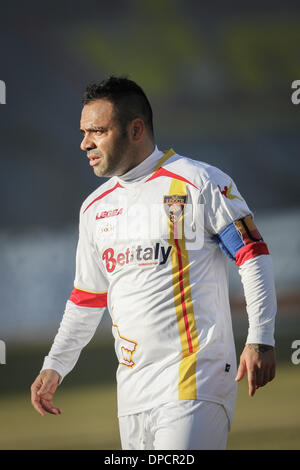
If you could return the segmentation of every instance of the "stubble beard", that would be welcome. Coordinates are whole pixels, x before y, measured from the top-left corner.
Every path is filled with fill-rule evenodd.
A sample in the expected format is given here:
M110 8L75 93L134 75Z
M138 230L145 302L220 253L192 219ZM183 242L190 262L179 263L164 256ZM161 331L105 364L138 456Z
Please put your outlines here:
M128 152L128 140L127 135L122 134L115 143L114 146L106 156L102 158L98 165L94 167L94 174L99 177L110 177L124 174L123 167L124 169L124 159L126 162L126 156Z

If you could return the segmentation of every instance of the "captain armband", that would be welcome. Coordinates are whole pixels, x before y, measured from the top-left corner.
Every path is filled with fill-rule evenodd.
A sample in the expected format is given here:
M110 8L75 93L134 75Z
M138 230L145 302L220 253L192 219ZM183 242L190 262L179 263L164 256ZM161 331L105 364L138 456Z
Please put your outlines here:
M214 237L222 250L228 257L235 261L235 262L239 267L246 261L257 256L269 254L268 248L262 237L257 229L252 217L249 215L230 224L218 234Z

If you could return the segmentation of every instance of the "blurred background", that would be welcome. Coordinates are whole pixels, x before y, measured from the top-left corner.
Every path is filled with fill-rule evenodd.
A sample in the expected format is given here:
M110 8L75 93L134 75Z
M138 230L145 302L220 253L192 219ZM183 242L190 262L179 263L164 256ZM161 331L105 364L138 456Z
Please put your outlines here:
M1 170L0 339L6 343L6 364L0 365L0 449L120 449L117 423L115 380L116 366L108 313L92 341L83 351L77 365L57 391L55 403L64 410L64 415L41 418L31 407L29 388L39 371L52 343L73 285L79 209L83 199L104 181L94 176L80 147L79 123L83 90L88 83L101 80L112 74L127 75L142 86L153 106L156 141L160 149L174 148L176 152L217 166L232 177L254 213L257 225L268 245L272 255L278 298L276 338L278 366L276 379L249 399L245 380L240 384L235 419L228 443L229 449L300 449L300 409L299 404L300 366L292 363L292 342L300 337L300 186L299 182L300 106L292 103L292 82L300 78L300 14L298 2L231 2L225 6L220 3L177 0L125 1L53 1L45 6L39 1L1 3L0 28L0 79L6 83L6 105L0 105ZM247 318L239 276L235 266L230 264L230 291L237 355L241 353L247 333Z

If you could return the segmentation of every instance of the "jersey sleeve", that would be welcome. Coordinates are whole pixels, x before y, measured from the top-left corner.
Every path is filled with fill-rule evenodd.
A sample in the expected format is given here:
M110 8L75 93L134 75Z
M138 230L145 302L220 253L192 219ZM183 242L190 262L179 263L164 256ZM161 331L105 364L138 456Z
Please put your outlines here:
M248 260L239 268L239 272L244 292L249 323L248 333L246 341L246 344L262 344L274 346L275 342L274 334L275 328L275 321L277 309L277 303L273 271L272 260L270 255L265 256L263 255Z
M223 252L240 267L245 261L264 254L269 254L268 248L255 225L253 215L246 202L239 192L233 180L227 175L216 168L211 178L206 183L202 193L202 199L204 203L205 227L219 245Z
M205 218L205 225L207 230L212 234L218 234L229 225L235 221L241 218L252 214L246 202L239 192L233 180L227 175L220 170L214 169L205 183L202 192L202 200L204 204Z
M75 366L82 350L89 342L92 338L103 316L107 302L107 289L108 283L98 264L97 255L89 235L85 220L81 212L79 227L79 237L76 256L76 270L74 286L70 297L67 301L64 313L58 330L49 353L45 358L41 371L45 369L52 369L57 371L60 375L60 384L64 378Z

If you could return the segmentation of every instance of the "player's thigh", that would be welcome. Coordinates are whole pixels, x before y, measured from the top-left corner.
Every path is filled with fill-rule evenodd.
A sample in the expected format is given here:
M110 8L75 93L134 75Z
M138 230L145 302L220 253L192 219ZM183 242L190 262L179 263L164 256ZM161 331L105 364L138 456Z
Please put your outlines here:
M122 450L153 450L153 439L151 434L147 430L147 425L149 418L150 410L145 412L119 417L119 427Z
M140 421L138 415L131 415L119 417L119 429L121 442L122 450L129 450L138 449L140 437Z
M214 402L186 400L167 404L157 409L154 421L154 449L159 450L206 450L210 449L219 450L226 450L229 427L229 423L227 415L223 406Z

